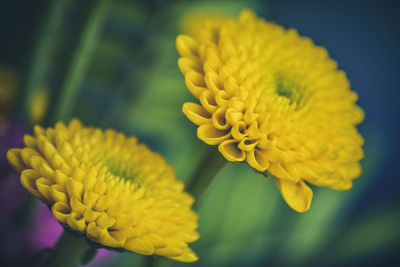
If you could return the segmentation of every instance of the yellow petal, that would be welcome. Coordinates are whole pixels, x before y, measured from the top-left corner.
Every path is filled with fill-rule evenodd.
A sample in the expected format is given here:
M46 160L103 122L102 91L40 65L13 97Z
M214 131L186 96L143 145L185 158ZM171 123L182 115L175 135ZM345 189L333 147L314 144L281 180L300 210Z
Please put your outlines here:
M241 140L238 145L238 148L242 150L247 152L250 151L254 150L257 144L257 141L251 139L247 137Z
M202 106L210 113L212 113L216 111L218 107L217 106L214 93L208 90L204 90L200 95L199 100Z
M72 215L68 218L67 223L71 229L81 232L85 232L86 226L86 222L84 218L80 218L80 216L79 215L77 219L76 217Z
M174 260L185 262L194 262L198 260L199 259L197 255L189 248L186 248L182 253L180 256L174 257L168 257Z
M212 120L211 118L212 123L216 129L221 130L226 130L230 128L230 126L227 122L226 117L226 108L222 108L224 107L217 109L212 115Z
M80 200L82 199L83 186L81 182L76 181L71 178L69 178L66 182L66 186L67 192L70 197L75 197Z
M226 114L226 118L229 124L233 126L234 126L239 123L241 123L244 125L243 129L247 128L245 122L242 121L243 117L243 113L237 111L232 108L228 108ZM234 137L235 139L237 138L235 137ZM240 140L242 139L237 139Z
M219 144L230 137L231 134L229 132L217 130L211 123L207 123L209 124L204 124L198 127L197 132L197 137L206 143L210 145L215 145Z
M42 197L43 198L45 198L47 203L50 203L52 200L52 198L50 194L50 185L53 183L47 179L42 177L42 178L37 179L35 182L36 186Z
M37 171L31 169L27 169L23 171L22 170L20 181L21 179L21 183L24 187L26 189L31 193L39 198L40 194L37 187L36 186L36 179L38 179L40 175L39 174Z
M185 35L178 35L177 39L176 40L176 46L179 53L182 57L198 57L198 43L196 40L189 36Z
M204 79L208 89L210 89L213 93L217 93L222 90L224 90L224 86L220 79L218 74L214 72L210 72L206 74Z
M83 215L86 221L88 222L92 222L94 221L100 216L101 212L95 211L90 209L86 209Z
M194 71L189 71L185 76L185 81L186 85L192 94L192 95L198 99L200 95L204 90L208 90L206 87L206 85L204 79L204 75Z
M263 155L262 151L261 151L257 149L254 149L246 153L247 154L246 159L250 166L257 170L257 171L264 172L269 166L269 162L267 158Z
M105 231L104 234L97 240L103 245L109 247L121 247L124 245L126 238L126 237L121 238L123 239L117 239L113 236L107 231Z
M114 229L123 229L128 227L134 224L136 221L134 216L125 214L122 214L118 216L116 221L114 225L113 226Z
M312 190L305 184L302 180L296 183L286 180L279 179L275 179L279 189L284 199L291 208L298 212L304 212L308 210L310 206L313 194Z
M296 183L300 179L297 173L296 171L296 175L293 175L294 172L288 172L288 171L285 167L286 165L279 163L271 163L268 169L268 170L273 176L277 178L291 181Z
M184 57L183 58L179 58L178 63L179 68L183 74L187 74L186 73L193 70L199 73L203 73L203 69L201 63L198 59L194 58Z
M208 123L211 121L211 115L201 106L197 104L193 103L184 103L183 107L182 108L183 113L185 114L190 121L197 125L200 125Z
M254 24L256 22L257 18L256 14L252 11L249 9L245 9L240 13L239 18L240 23L244 25L250 24Z
M52 207L52 212L55 218L59 221L64 224L66 224L68 220L71 215L71 210L69 206L65 203L61 202L56 202Z
M24 143L26 146L31 148L34 149L36 148L36 139L30 135L26 135L28 134L24 135Z
M106 231L106 229L98 227L95 222L92 222L87 225L86 232L88 236L96 240L100 238L105 235Z
M183 249L175 247L169 244L165 247L161 248L156 248L155 250L155 254L168 257L178 257L182 254L183 250Z
M18 172L20 172L25 169L26 169L26 167L21 158L21 149L10 149L7 153L7 158L12 167Z
M104 212L96 219L96 223L98 227L103 228L108 228L112 226L115 222L116 220L108 215L108 214Z
M139 236L138 238L127 240L124 246L124 248L125 248L134 252L145 255L152 255L154 252L154 247L150 242L150 244L141 238Z
M243 161L246 157L246 153L242 150L237 147L238 143L236 140L232 139L222 142L218 147L218 148L221 153L227 160L232 161Z
M55 202L62 202L67 203L68 199L64 191L64 189L61 185L57 184L55 184L50 187L50 191L49 192L51 197L54 203Z
M232 137L236 139L237 141L241 141L243 139L248 135L247 133L247 129L246 125L244 121L240 121L236 123L235 123L232 128L231 131ZM243 113L238 113L241 114Z

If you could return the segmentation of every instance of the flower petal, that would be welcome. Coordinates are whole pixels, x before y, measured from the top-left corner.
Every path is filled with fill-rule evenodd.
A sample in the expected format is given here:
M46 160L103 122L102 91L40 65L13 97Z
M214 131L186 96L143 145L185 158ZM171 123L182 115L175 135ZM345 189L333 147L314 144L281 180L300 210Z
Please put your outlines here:
M187 35L178 35L177 39L176 40L176 46L179 53L182 57L198 57L198 42L193 38Z
M263 155L262 151L261 151L257 149L250 150L252 151L247 152L247 156L246 159L249 165L258 171L263 172L269 167L269 163L268 158Z
M219 109L215 111L212 115L212 119L211 120L215 128L219 130L226 130L230 128L230 126L227 122L226 117L226 108L219 108Z
M275 177L281 179L288 180L294 182L298 182L300 178L299 177L297 172L292 171L293 167L290 172L286 167L286 165L279 163L271 163L268 169L269 172Z
M197 255L189 248L186 248L182 253L180 256L176 257L170 257L171 259L184 262L194 262L198 260L199 259Z
M21 149L10 149L7 153L7 158L9 162L12 166L17 172L20 172L26 168L26 167L21 158Z
M139 237L137 238L131 239L126 241L125 246L126 249L133 251L140 254L147 255L152 255L154 252L154 247L151 243L145 242L146 241Z
M305 184L302 180L296 183L290 181L279 179L275 179L279 189L284 199L291 208L298 212L304 212L308 210L310 206L313 194L312 190Z
M217 110L218 106L217 106L214 93L213 93L209 90L204 90L200 95L199 100L202 106L210 113L212 113Z
M179 68L183 74L185 74L193 70L199 73L203 73L203 68L201 64L198 59L186 57L182 57L184 58L179 58L178 63Z
M217 129L210 123L206 124L204 124L198 127L197 131L197 135L199 139L210 145L215 145L219 144L229 138L231 135L230 133L225 131L221 131Z
M238 148L238 141L234 140L235 139L231 139L223 142L218 146L218 148L221 153L227 160L232 161L241 161L245 160L246 156L246 153Z
M186 85L192 94L192 95L198 99L201 93L205 90L207 90L203 75L197 72L193 71L189 71L185 76L185 81Z
M208 123L211 121L211 115L201 106L197 104L193 103L184 103L183 107L182 108L183 113L185 114L190 121L197 125L200 125Z

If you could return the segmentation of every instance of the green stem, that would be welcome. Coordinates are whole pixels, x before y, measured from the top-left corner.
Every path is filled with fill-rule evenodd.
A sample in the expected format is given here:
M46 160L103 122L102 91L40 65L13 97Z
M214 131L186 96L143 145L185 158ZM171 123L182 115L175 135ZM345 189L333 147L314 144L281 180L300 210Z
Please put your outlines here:
M198 209L215 183L218 177L220 172L227 163L228 162L220 153L215 147L210 147L204 156L202 161L199 165L188 187L188 192L195 198L195 202L193 208Z
M50 110L53 111L48 120L50 125L59 120L67 120L71 118L71 114L75 107L75 104L78 97L81 86L88 69L99 39L101 31L108 13L111 0L90 0L83 4L83 15L81 21L77 27L81 30L73 41L71 50L71 54L68 55L66 64L58 84L55 87L57 94L51 103L52 107Z
M76 235L75 233L71 233L65 230L60 238L43 265L45 267L74 267L80 264L84 258L86 254L91 252L92 248L90 244L86 241L86 237Z
M35 49L29 64L26 79L24 82L21 94L22 98L21 99L22 110L24 119L29 118L29 113L31 109L31 100L40 93L44 89L45 85L46 76L52 62L52 58L60 36L63 30L61 30L65 16L65 11L70 3L70 0L55 0L49 2L51 3L46 13L46 17L40 31L37 41L35 45Z

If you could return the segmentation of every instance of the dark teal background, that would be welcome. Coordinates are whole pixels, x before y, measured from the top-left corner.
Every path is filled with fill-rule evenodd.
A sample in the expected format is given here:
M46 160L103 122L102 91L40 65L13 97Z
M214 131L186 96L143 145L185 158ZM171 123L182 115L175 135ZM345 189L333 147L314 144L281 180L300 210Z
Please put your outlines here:
M207 147L195 137L195 128L180 111L184 102L193 99L185 87L184 80L177 67L178 56L173 43L179 31L179 20L183 14L197 10L216 10L235 15L244 7L250 7L260 16L284 26L296 28L300 34L311 37L317 45L324 46L347 74L353 89L359 96L358 104L364 109L367 118L358 128L365 139L365 157L362 161L363 173L349 192L338 192L325 188L314 188L314 196L310 211L304 214L295 213L285 204L272 179L265 180L244 164L231 164L224 170L218 183L200 210L200 240L192 244L201 259L192 266L399 266L400 240L400 167L399 117L400 25L399 21L400 7L396 1L320 1L313 0L294 1L142 1L119 0L112 8L82 88L73 115L88 124L104 128L110 127L138 136L141 141L163 154L176 169L177 178L187 181ZM23 83L49 1L4 1L0 5L0 63L16 70ZM61 40L48 79L44 82L52 91L69 38L76 30L76 17L79 12L79 1L74 1L73 7L67 10L68 20L60 35ZM147 260L143 257L129 253L118 254L114 252L95 266L140 266ZM10 232L1 243L1 255L11 255L9 251L25 245L24 240L13 240ZM24 254L13 257L0 256L4 263L21 263ZM19 112L20 107L16 103L11 123L20 125L22 121ZM182 266L186 264L164 260L164 266ZM13 241L13 246L7 246L6 237ZM26 133L32 128L24 124ZM8 218L1 218L6 226Z

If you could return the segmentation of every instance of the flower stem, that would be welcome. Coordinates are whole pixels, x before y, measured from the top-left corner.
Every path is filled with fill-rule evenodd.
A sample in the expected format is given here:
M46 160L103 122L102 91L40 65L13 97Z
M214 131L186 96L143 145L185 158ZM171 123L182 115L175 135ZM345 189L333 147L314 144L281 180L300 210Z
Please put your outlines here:
M215 147L209 147L204 156L202 161L199 165L192 179L189 184L188 188L188 192L195 198L195 202L193 206L194 209L199 210L200 206L215 183L218 177L220 172L227 163L228 162L220 153Z
M80 264L86 255L88 253L92 253L92 248L90 244L86 240L86 238L67 231L64 232L57 242L55 246L50 253L49 257L46 260L43 265L45 267L74 267Z
M72 40L72 46L69 53L66 58L66 63L62 72L61 77L55 87L57 93L52 101L48 120L49 124L53 124L59 120L67 120L71 118L71 114L75 107L75 103L79 95L79 91L83 82L85 76L87 72L101 33L105 20L110 9L109 5L112 0L90 0L82 4L82 17L77 28L79 32L75 36L76 40Z

